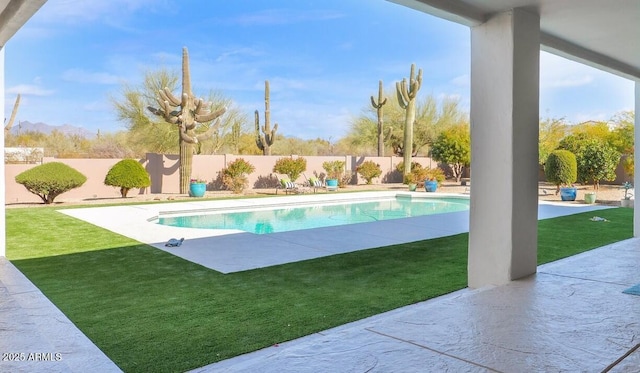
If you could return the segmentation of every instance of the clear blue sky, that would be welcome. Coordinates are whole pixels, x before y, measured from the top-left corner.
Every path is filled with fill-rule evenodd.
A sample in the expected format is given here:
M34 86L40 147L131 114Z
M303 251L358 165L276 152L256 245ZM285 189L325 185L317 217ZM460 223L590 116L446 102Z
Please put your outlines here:
M182 46L189 47L194 93L203 96L213 89L221 90L234 101L253 123L253 110L264 110L264 80L270 80L272 121L280 123L280 134L310 139L318 137L335 140L345 135L351 121L369 105L369 96L377 93L378 80L383 80L387 90L408 74L412 62L423 69L424 78L420 96L457 97L466 111L469 107L470 34L468 28L382 0L331 0L313 1L291 0L112 0L98 1L76 0L49 0L5 47L6 90L5 113L9 115L17 93L23 94L17 120L59 125L70 124L94 131L111 132L125 129L124 124L116 120L109 98L118 95L123 84L138 85L145 71L163 67L179 70ZM633 85L631 81L542 52L541 59L541 116L546 117L563 117L572 122L609 119L617 112L633 109Z

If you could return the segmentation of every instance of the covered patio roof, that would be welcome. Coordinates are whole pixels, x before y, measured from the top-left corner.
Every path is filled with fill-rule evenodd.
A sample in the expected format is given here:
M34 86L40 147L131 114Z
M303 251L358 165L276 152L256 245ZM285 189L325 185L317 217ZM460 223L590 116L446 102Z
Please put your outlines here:
M27 21L33 14L35 14L46 1L47 0L0 0L0 47L3 47L7 42Z
M540 16L540 41L542 50L633 80L640 80L640 43L637 38L640 33L640 6L636 0L617 0L613 3L596 0L411 0L388 0L426 13L472 27L486 22L492 15L504 12L514 8L520 8Z

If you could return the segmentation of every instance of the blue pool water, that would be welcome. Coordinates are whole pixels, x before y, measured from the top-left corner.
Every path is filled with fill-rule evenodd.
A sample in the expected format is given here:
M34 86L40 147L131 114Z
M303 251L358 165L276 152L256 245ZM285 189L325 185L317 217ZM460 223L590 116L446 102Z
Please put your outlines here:
M386 199L362 202L351 202L345 201L339 204L322 204L288 207L284 208L275 206L271 209L263 210L210 213L198 215L163 217L158 218L158 224L180 227L211 229L229 229L240 230L257 234L264 234L297 230L378 221L469 210L469 200L456 198L388 198Z

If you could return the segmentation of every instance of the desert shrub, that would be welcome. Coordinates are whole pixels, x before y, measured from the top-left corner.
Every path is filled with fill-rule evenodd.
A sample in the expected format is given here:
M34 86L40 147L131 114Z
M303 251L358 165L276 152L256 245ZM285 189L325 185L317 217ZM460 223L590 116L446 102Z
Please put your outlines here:
M399 174L404 174L404 161L400 161L396 166L395 168L397 172L401 173ZM411 172L412 172L417 169L421 169L423 168L422 164L415 162L411 162Z
M427 169L423 167L420 163L414 162L411 163L411 170L408 174L404 175L404 161L400 161L395 167L396 171L400 173L403 177L403 184L416 184L420 185L426 179L427 173Z
M464 169L470 165L470 150L471 152L469 127L466 125L452 127L443 131L437 138L431 149L432 157L437 161L449 165L457 182L460 182Z
M366 181L366 184L371 184L373 178L378 177L382 174L382 169L381 171L380 165L372 161L365 161L355 169Z
M255 167L242 158L239 158L229 164L226 168L222 170L222 182L225 187L237 194L242 193L243 190L247 188L248 184L248 180L247 176L255 171Z
M439 185L446 179L444 171L438 167L434 168L424 167L418 163L412 163L412 171L408 174L403 176L403 184L416 184L421 188L426 180L433 181L437 181ZM399 172L403 169L403 165L399 164L400 168L396 167Z
M133 188L144 188L151 185L149 174L139 162L133 159L123 159L110 168L104 180L104 184L110 186L119 187L121 195L124 199L126 197L129 190Z
M65 192L83 185L87 181L86 176L66 164L58 162L53 162L40 165L25 171L19 174L14 178L16 182L23 185L30 192L37 195L43 200L45 204L51 204L57 196Z
M571 151L565 150L556 150L551 152L546 161L544 169L546 180L551 183L559 187L562 185L569 185L573 183L577 180L577 163L576 156Z
M273 168L273 172L281 174L287 175L291 181L295 181L306 169L307 164L305 158L299 157L295 159L289 157L285 157L277 160Z
M352 180L355 175L355 173L351 171L344 171L340 176L338 180L338 185L340 188L344 188L348 185L351 184Z
M337 161L327 161L323 162L322 166L326 173L326 179L336 179L341 180L344 172L345 164L347 164L343 161L335 160Z

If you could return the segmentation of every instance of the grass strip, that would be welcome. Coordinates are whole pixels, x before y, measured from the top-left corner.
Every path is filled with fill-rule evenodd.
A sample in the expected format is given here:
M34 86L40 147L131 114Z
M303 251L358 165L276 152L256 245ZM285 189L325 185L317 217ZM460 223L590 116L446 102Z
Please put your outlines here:
M159 372L184 371L444 294L466 287L468 234L464 234L350 253L225 275L60 213L51 208L11 209L6 211L8 258L105 353L125 372L155 371ZM593 212L539 221L539 262L543 263L632 237L632 209L611 209L596 212L610 222L591 222Z

